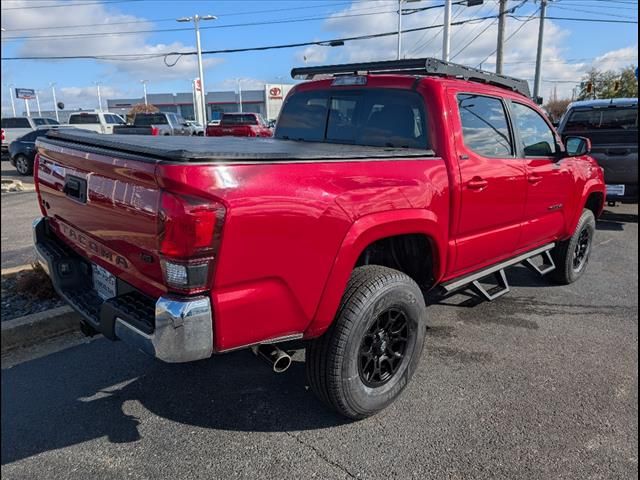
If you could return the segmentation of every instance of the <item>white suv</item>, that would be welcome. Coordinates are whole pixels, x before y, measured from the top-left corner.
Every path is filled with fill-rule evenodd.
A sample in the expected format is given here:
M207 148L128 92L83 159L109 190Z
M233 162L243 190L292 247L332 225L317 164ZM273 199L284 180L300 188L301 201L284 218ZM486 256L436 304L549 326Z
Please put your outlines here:
M125 125L126 123L119 115L108 112L103 112L93 111L91 112L80 112L72 113L69 117L68 124L73 126L79 128L105 134L112 134L114 125Z

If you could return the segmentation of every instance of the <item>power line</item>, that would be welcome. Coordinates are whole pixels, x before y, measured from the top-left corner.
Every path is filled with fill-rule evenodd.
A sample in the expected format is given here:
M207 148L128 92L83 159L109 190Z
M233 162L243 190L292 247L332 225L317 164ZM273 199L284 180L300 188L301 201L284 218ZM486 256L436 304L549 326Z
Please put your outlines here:
M121 60L125 58L139 60L144 60L152 58L167 57L177 56L177 57L197 55L195 51L189 51L187 52L176 52L156 53L152 54L146 53L116 54L94 55L38 56L5 57L0 60L5 61L30 60L63 60L82 59L105 60ZM276 45L203 51L202 54L215 54L234 53L292 48L317 45L320 46L326 46L332 43L371 39L397 35L397 31L382 33L315 41ZM496 16L477 18L459 21L450 23L455 26L496 18ZM410 33L443 27L443 24L424 27L419 27L403 30L404 33Z
M83 34L44 35L26 36L12 36L2 38L2 42L22 40L45 39L70 39L94 37L111 36L151 33L187 31L192 31L192 28L185 28L180 27L176 28L156 29L112 32L89 33ZM389 10L380 12L357 13L342 15L337 15L296 18L266 21L241 23L200 27L200 30L211 29L220 29L242 27L304 22L322 20L347 18L385 14L395 12L395 10ZM358 10L360 12L373 9L369 8ZM380 6L372 8L382 8Z
M74 7L87 5L104 4L124 3L131 2L148 1L146 0L105 0L103 1L98 1L78 3L67 3L43 5L34 5L18 7L10 7L2 8L1 11L16 10L21 10L36 9L45 8Z
M497 17L496 19L495 19L491 22L478 34L473 38L463 47L455 54L451 57L451 60L455 59L455 58L467 48L475 41L483 35L487 30L495 25L498 21Z
M562 17L558 17L546 16L545 18L549 20L555 20L570 21L583 22L602 23L625 24L638 24L638 20L630 20L596 19L580 18Z
M113 22L75 25L71 25L44 27L39 27L5 30L6 33L29 31L36 31L60 29L79 28L119 25L136 24L160 23L165 22L175 22L175 17L169 18L127 21L121 22ZM353 2L341 2L337 3L328 3L310 6L284 8L280 9L263 10L223 13L218 14L221 17L225 17L251 15L266 13L276 13L286 11L300 10L322 8L328 8L340 6L351 5Z
M563 7L559 5L553 4L549 4L549 7L555 8L568 11L591 14L602 15L610 17L614 17L626 19L635 19L632 17L610 13L601 12L590 10L578 10L573 8Z

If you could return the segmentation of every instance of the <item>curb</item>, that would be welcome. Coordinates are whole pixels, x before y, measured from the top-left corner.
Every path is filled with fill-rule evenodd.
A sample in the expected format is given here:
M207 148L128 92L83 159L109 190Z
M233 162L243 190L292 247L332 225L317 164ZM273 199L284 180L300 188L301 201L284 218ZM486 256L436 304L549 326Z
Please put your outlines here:
M17 266L3 269L2 268L0 275L4 276L5 275L9 275L32 269L32 264L25 264Z
M69 306L63 306L52 309L28 315L0 323L1 327L1 353L3 354L15 348L30 346L47 339L73 331L79 330L81 316Z

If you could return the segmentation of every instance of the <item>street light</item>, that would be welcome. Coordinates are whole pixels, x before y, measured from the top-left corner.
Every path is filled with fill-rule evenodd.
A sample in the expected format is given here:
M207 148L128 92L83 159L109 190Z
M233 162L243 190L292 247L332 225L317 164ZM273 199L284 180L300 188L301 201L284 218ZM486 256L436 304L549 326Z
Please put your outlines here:
M241 113L243 112L242 101L242 90L241 83L242 79L238 78L236 79L238 90L238 94L239 112Z
M148 105L147 96L147 90L146 85L148 82L148 80L140 80L141 84L142 82L143 87L144 101L145 105Z
M398 0L398 24L397 47L397 60L401 60L402 38L402 14L403 16L402 7L403 3L417 2L421 0Z
M59 116L57 102L56 96L55 89L56 82L50 82L49 84L52 90L52 95L56 119L59 123Z
M196 41L198 65L201 93L202 91L201 99L203 114L204 137L206 136L207 116L206 94L203 69L202 60L202 56L199 23L200 21L217 20L217 16L209 15L201 16L197 14L192 17L182 17L177 19L178 22L192 22L193 20L196 37Z
M99 107L99 111L102 112L102 105L100 87L101 83L97 81L93 81L94 85L96 85L97 92L97 96Z
M41 109L39 99L39 90L36 90L35 95L37 106L38 111L38 115L41 117L42 116L41 111Z
M14 88L14 84L10 84L8 85L10 98L13 115L15 118L16 116L16 110L14 100L14 95L15 93Z

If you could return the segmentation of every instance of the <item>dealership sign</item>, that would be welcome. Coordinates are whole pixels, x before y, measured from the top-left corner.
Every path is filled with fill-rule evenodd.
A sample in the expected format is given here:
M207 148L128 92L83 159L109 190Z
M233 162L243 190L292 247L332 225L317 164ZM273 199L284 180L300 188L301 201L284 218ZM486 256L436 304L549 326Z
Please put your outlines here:
M269 95L270 99L282 99L282 89L278 87L274 87L269 90Z
M18 88L16 88L15 91L16 94L16 98L23 99L31 99L35 98L36 94L34 89Z

